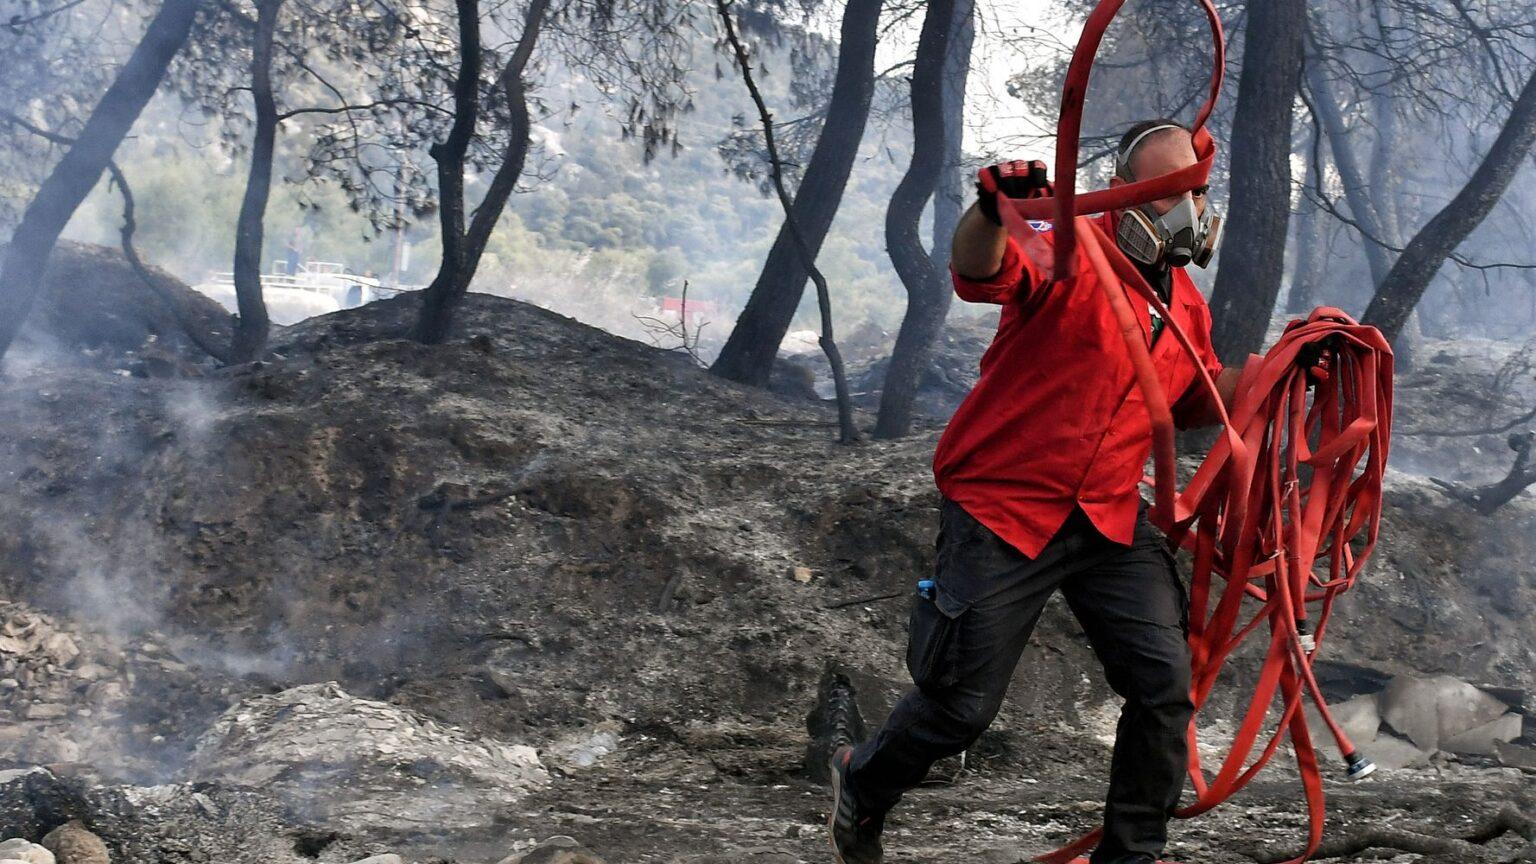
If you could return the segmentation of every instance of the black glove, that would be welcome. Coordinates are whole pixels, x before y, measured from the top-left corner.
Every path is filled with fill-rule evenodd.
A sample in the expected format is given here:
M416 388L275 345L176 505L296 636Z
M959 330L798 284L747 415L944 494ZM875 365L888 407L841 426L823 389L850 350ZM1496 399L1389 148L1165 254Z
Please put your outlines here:
M1047 197L1053 194L1053 186L1047 179L1047 170L1044 162L1037 160L1014 160L982 168L977 174L978 208L985 218L997 225L1002 224L998 208L997 195L1019 199Z
M1296 355L1295 363L1306 372L1308 387L1330 380L1336 348L1336 337L1331 336L1323 340L1302 345Z

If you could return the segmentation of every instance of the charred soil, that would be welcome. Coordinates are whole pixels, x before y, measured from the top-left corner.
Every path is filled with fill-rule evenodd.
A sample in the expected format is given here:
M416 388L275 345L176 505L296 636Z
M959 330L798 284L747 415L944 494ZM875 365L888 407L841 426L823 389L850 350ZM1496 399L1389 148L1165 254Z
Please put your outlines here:
M387 846L422 859L497 861L520 841L569 833L611 861L824 861L824 792L805 775L808 717L829 664L855 682L863 715L876 720L906 684L902 653L910 583L930 571L938 501L927 467L937 433L853 447L834 445L835 410L714 379L688 361L519 302L470 294L455 339L432 348L401 339L416 306L408 297L312 320L277 335L269 359L231 368L143 375L113 357L94 364L31 363L0 376L0 472L13 492L0 501L0 590L14 617L68 635L82 658L37 657L39 673L0 694L10 726L1 755L19 768L51 763L123 860L156 860L128 835L210 837L237 812L244 831L265 830L292 860L314 860L295 837L334 835L320 861ZM1345 600L1326 647L1341 691L1401 672L1440 672L1523 691L1535 687L1536 508L1520 500L1491 517L1476 517L1417 478L1394 474L1382 550L1359 589ZM920 791L893 822L892 861L1015 861L1092 825L1114 719L1114 701L1064 604L1051 604L999 719L973 753L961 785ZM235 786L224 730L249 727L265 698L294 699L321 717L313 699L353 700L392 741L483 741L489 763L432 766L435 743L398 770L424 794L521 759L500 746L535 747L541 767L480 819L441 818L441 829L342 820L271 782ZM1530 786L1519 770L1444 760L1333 796L1341 819L1415 818L1443 831ZM1240 862L1256 842L1300 836L1300 793L1280 768L1272 781L1183 831L1176 857ZM188 860L286 860L221 840ZM38 777L0 777L7 807L27 798ZM202 833L164 827L204 813ZM31 704L61 705L29 718Z

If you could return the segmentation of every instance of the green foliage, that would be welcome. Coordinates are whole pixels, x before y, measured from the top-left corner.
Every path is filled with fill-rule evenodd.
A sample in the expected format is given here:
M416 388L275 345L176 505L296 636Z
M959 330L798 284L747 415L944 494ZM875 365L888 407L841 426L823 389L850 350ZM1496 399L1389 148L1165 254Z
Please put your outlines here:
M475 286L480 290L517 294L517 285L546 284L551 273L575 279L609 278L653 299L677 295L688 279L691 299L713 303L723 311L712 336L724 337L730 315L746 301L783 217L776 201L735 176L715 147L722 138L742 128L733 118L752 112L746 92L733 76L715 80L712 72L693 76L693 109L679 123L680 152L645 162L639 143L621 141L620 120L590 106L597 102L588 84L552 63L540 88L544 105L589 105L539 117L529 171L487 249ZM244 155L225 155L217 145L193 148L171 131L178 107L167 97L149 114L140 134L118 154L138 199L140 253L194 282L231 268L234 226L245 174ZM822 259L843 328L867 317L889 328L899 322L905 297L884 253L883 224L886 201L905 163L909 132L899 127L881 133L872 127ZM393 233L377 234L368 219L350 208L346 194L328 179L275 184L266 225L265 262L283 258L286 241L301 224L308 239L305 257L344 262L353 272L391 273ZM82 239L116 245L121 203L104 183L78 215L70 233ZM416 218L404 234L412 245L405 283L428 283L436 270L436 222L429 214ZM305 131L286 123L279 137L277 177L304 178ZM784 123L819 107L795 108L788 75L765 77L766 95ZM810 291L795 327L819 326ZM468 193L474 201L482 187L472 182ZM768 63L786 65L769 50ZM571 285L568 292L580 296L584 286Z

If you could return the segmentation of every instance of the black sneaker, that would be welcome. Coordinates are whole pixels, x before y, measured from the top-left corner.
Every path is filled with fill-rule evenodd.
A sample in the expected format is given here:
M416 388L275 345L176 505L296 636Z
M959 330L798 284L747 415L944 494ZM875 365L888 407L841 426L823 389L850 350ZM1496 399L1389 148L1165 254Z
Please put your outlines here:
M847 773L853 751L852 747L844 745L833 754L830 767L833 803L829 824L833 849L838 864L880 864L883 859L883 846L880 839L883 830L884 814L862 814L856 800L848 786Z

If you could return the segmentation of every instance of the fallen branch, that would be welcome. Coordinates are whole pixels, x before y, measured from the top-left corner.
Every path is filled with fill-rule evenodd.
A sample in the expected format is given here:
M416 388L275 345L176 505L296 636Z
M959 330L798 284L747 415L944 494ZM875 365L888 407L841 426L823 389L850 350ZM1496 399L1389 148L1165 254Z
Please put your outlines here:
M1529 430L1523 433L1511 434L1508 439L1508 445L1517 455L1508 475L1498 482L1478 487L1470 487L1464 484L1432 477L1430 481L1451 497L1467 505L1483 516L1490 515L1529 487L1536 484L1536 465L1532 464L1533 451L1536 447L1536 430Z
M516 495L516 489L506 489L474 496L455 496L450 490L449 484L440 484L435 490L418 498L417 505L418 509L432 513L432 517L426 526L425 533L428 540L434 548L441 546L439 534L449 513L460 512L497 503Z
M834 421L784 420L747 418L737 420L737 422L750 425L777 427L838 427L839 423Z
M516 490L503 490L475 496L455 497L440 489L419 498L417 504L419 509L436 511L440 513L461 511L496 503L516 495Z
M1432 860L1449 864L1481 864L1505 860L1499 852L1486 848L1486 844L1508 833L1515 833L1536 845L1536 820L1511 807L1506 807L1477 824L1472 830L1457 837L1445 837L1385 826L1364 826L1326 840L1311 857L1315 859L1343 858L1358 855L1370 849L1388 849L1406 853L1432 856ZM1266 846L1248 855L1260 864L1280 864L1295 857L1295 850Z
M849 600L827 605L823 607L826 610L834 610L862 604L887 600L905 596L906 592L897 592L895 593L885 594Z
M192 320L178 300L142 262L133 243L133 236L136 229L134 201L125 176L115 161L108 161L107 167L123 199L123 223L120 230L120 245L126 259L140 280L166 304L184 334L199 348L219 363L227 365L233 359L229 348L215 341L215 334L206 332Z
M668 580L664 586L657 603L657 613L661 614L667 612L671 606L684 576L684 570L679 567Z
M221 364L227 364L230 359L229 349L218 344L214 339L215 333L206 332L197 322L193 321L182 304L147 268L137 254L133 239L136 229L135 202L125 175L115 160L108 159L106 167L123 200L123 223L120 229L121 249L131 268L144 284L165 303L180 328L195 345ZM74 138L41 128L10 112L0 112L0 120L17 126L27 132L52 143L67 146L74 144Z

